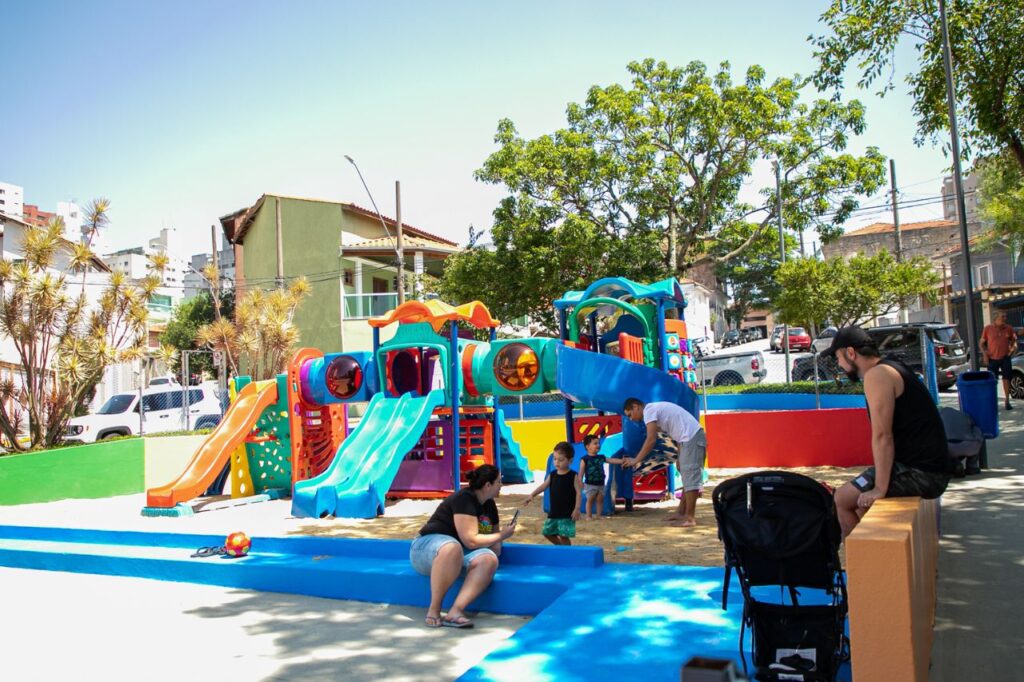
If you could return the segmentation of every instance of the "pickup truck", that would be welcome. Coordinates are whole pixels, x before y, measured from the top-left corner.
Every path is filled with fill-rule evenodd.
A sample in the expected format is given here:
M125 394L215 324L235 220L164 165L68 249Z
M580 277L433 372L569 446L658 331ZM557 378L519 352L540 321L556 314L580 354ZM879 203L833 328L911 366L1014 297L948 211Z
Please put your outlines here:
M698 354L694 357L697 380L698 384L702 383L707 386L738 385L760 383L767 374L763 356L759 350L732 353Z

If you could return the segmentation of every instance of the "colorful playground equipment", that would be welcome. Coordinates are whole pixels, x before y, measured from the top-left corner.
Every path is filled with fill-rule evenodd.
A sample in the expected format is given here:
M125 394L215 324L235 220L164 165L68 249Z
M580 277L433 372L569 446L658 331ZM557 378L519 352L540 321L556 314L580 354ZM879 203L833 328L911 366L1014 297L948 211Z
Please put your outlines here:
M286 372L272 380L253 383L248 376L236 377L231 383L231 403L219 424L195 453L181 475L171 483L147 491L147 504L142 513L148 516L172 516L191 515L194 511L194 500L214 486L219 490L222 473L229 469L232 501L202 507L208 509L230 504L250 503L287 496L295 479L307 478L324 470L347 433L347 408L342 405L326 405L306 400L301 387L303 368L324 354L316 350L303 348L296 352Z
M340 516L371 518L383 513L387 497L444 497L460 487L469 471L486 463L498 466L506 483L528 483L533 477L495 400L503 397L559 391L566 399L566 439L578 444L590 432L609 437L605 448L622 448L623 426L619 412L625 397L672 401L697 415L697 397L687 382L688 347L683 316L685 297L674 278L646 286L615 277L598 281L583 292L569 292L555 303L561 318L561 338L496 339L497 321L480 301L455 307L436 300L410 301L369 322L373 330L373 351L325 354L313 349L301 349L277 380L252 384L246 376L235 380L237 396L220 423L175 482L148 491L145 515L192 514L190 502L207 490L230 460L231 496L241 503L292 495L292 514L307 517ZM638 495L661 496L672 490L672 475L663 471L647 474L636 485ZM359 425L347 433L347 404L368 403ZM598 414L573 415L576 407L596 409ZM381 329L393 329L393 335L382 343ZM608 331L598 336L598 315Z
M582 455L582 440L590 434L603 437L602 453L611 455L623 450L630 453L638 451L645 437L644 426L622 421L621 410L625 397L637 397L645 402L668 401L678 404L699 418L693 355L687 332L684 313L686 300L678 281L672 278L646 285L622 278L604 278L582 291L570 291L553 303L559 314L561 337L564 344L577 352L568 352L559 368L559 377L579 374L578 381L586 382L585 386L566 393L565 416L567 440L576 445L578 456ZM631 475L615 467L619 496L629 499L660 499L674 491L674 467ZM598 408L597 415L575 415L575 407L579 402ZM615 503L610 494L606 499L606 507ZM599 331L599 317L603 320L604 331ZM610 402L603 399L606 394L613 396ZM592 355L579 355L579 350Z

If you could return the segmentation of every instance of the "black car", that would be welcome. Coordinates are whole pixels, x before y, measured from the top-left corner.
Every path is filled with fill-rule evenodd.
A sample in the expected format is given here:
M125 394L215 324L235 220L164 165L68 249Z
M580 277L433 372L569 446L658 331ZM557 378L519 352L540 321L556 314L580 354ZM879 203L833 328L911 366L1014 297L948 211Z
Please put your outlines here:
M728 330L724 336L722 343L723 347L728 347L733 345L737 345L741 343L741 336L739 330Z
M890 325L865 329L875 341L883 357L891 357L901 360L917 373L924 371L921 353L921 333L926 334L931 339L934 348L938 390L946 390L955 384L957 376L969 366L967 350L955 326L936 323L920 323L903 325ZM811 356L795 360L791 377L796 381L814 380L815 358L818 357L818 380L830 380L843 373L834 358Z

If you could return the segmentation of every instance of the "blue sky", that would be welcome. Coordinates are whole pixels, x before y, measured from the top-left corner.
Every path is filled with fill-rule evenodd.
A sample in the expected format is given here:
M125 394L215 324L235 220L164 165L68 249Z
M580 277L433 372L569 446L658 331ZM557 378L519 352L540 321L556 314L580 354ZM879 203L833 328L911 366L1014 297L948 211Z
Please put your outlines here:
M807 35L822 31L816 19L827 3L792 0L782 3L730 0L715 2L326 2L66 2L17 0L4 4L0 57L8 96L0 114L0 180L25 186L25 201L52 210L57 201L107 196L112 202L109 242L114 247L136 246L165 226L174 226L201 251L217 218L254 202L264 191L370 204L345 154L358 162L383 213L394 215L394 180L402 180L404 221L463 242L470 224L487 228L502 189L473 181L472 173L492 150L496 121L509 116L524 135L535 136L563 126L566 102L582 100L589 85L624 82L627 62L652 56L674 65L729 60L738 75L751 63L762 63L770 77L810 72L813 63ZM937 148L914 146L911 101L901 89L884 99L851 91L868 105L868 131L852 148L874 145L897 160L899 183L908 199L937 194L948 162ZM942 216L940 204L902 214L904 221ZM886 210L862 216L855 225L889 218ZM909 50L900 66L913 66Z

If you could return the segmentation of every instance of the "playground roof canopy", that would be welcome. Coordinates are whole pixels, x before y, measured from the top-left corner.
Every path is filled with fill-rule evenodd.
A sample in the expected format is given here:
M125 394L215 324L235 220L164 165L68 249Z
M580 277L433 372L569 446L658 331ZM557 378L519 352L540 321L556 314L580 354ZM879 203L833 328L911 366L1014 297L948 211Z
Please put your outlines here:
M599 297L622 299L628 297L634 300L639 299L648 299L653 301L668 300L676 302L679 307L685 307L686 303L684 294L681 286L675 278L669 278L649 284L641 284L625 278L612 277L601 279L593 283L584 291L569 291L553 303L557 309L571 308L584 301Z
M429 322L437 332L445 322L451 320L467 322L477 328L493 328L499 326L500 322L492 317L485 305L479 301L473 301L456 307L438 300L429 300L425 301L407 301L383 316L372 318L368 321L371 327L384 327L396 322L404 323Z

